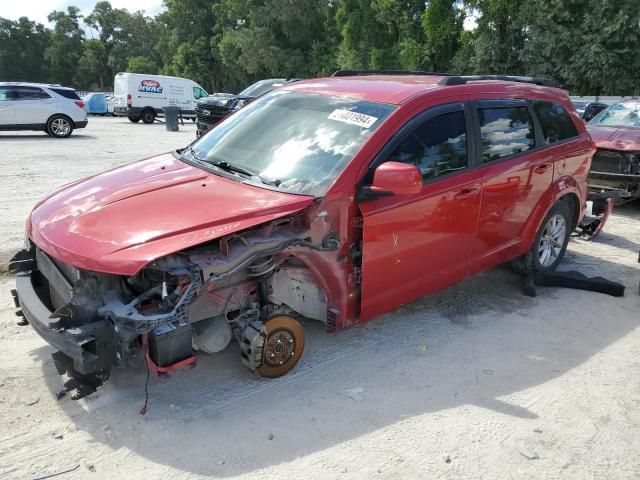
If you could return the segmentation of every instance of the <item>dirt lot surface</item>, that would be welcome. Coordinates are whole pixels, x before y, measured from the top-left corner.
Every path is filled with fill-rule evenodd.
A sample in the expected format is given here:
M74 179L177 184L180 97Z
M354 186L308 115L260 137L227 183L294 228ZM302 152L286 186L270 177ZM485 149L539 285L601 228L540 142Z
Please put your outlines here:
M274 380L260 379L241 366L235 346L214 357L201 356L196 369L178 372L169 381L150 377L148 413L143 417L138 413L144 401L145 371L115 371L106 386L81 401L55 397L63 386L50 357L53 350L28 327L18 327L9 291L15 280L6 274L0 281L0 478L28 478L71 470L55 478L243 478L360 479L440 478L535 479L640 478L640 269L637 262L640 245L640 206L620 208L596 241L573 240L562 268L602 275L628 286L624 298L556 288L539 288L536 299L521 295L520 278L503 266L398 310L360 328L327 336L318 324L307 324L307 348L299 366L288 376ZM163 126L130 125L126 120L91 118L88 128L67 140L52 140L41 134L0 134L3 180L0 190L0 249L6 257L22 243L24 219L35 201L58 184L120 164L186 144L195 134L191 123L177 133L166 132Z

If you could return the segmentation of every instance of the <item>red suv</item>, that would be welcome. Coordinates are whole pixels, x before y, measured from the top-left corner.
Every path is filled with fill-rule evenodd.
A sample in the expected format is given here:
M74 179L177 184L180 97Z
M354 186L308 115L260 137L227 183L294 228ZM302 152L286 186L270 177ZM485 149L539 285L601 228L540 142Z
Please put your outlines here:
M193 350L216 354L234 339L239 343L242 363L266 377L282 376L296 364L305 348L301 320L322 322L329 333L366 322L378 315L512 259L520 270L551 270L562 260L571 232L583 214L587 192L587 177L595 147L565 92L538 78L485 76L471 77L395 72L391 75L342 71L332 77L296 82L263 96L234 113L187 148L137 162L63 187L35 206L27 223L27 246L11 263L18 272L16 302L34 329L60 352L53 355L60 371L105 377L111 367L141 365L160 373L194 362Z

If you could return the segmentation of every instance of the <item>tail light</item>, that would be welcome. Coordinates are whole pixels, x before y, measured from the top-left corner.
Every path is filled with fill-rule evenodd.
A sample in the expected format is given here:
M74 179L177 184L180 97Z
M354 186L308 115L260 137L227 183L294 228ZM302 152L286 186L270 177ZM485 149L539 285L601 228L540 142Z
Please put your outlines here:
M131 102L132 98L131 94L127 94L127 106L130 107L131 107Z
M83 109L85 108L85 104L84 102L80 100L73 101L78 107Z

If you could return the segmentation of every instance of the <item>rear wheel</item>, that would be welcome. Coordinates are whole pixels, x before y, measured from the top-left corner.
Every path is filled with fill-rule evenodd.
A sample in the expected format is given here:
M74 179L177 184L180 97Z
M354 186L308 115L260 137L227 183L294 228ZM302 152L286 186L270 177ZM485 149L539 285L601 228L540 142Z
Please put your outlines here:
M135 123L136 123L140 121L140 117L129 116L128 118L130 122Z
M265 324L267 334L263 349L263 356L261 366L257 370L261 376L272 378L281 376L287 373L297 364L303 353L305 340L303 328L295 318L285 315L281 315L268 320Z
M50 136L58 138L65 138L70 136L73 130L73 125L71 120L67 117L63 115L53 115L47 122L46 126L47 132Z
M571 209L567 203L561 201L556 204L546 216L536 236L531 249L527 254L513 261L512 265L518 273L527 274L538 272L546 272L553 271L561 261L566 251L570 237L571 229L573 222Z
M156 115L154 111L152 110L144 110L141 115L141 118L144 124L152 124L155 120Z

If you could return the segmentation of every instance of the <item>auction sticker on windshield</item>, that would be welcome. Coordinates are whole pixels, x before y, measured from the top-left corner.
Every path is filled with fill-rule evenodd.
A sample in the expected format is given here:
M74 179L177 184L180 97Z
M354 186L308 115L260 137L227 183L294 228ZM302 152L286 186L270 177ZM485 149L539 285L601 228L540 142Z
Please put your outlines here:
M365 128L370 128L378 119L377 117L342 109L336 109L327 117L330 119L358 126Z

